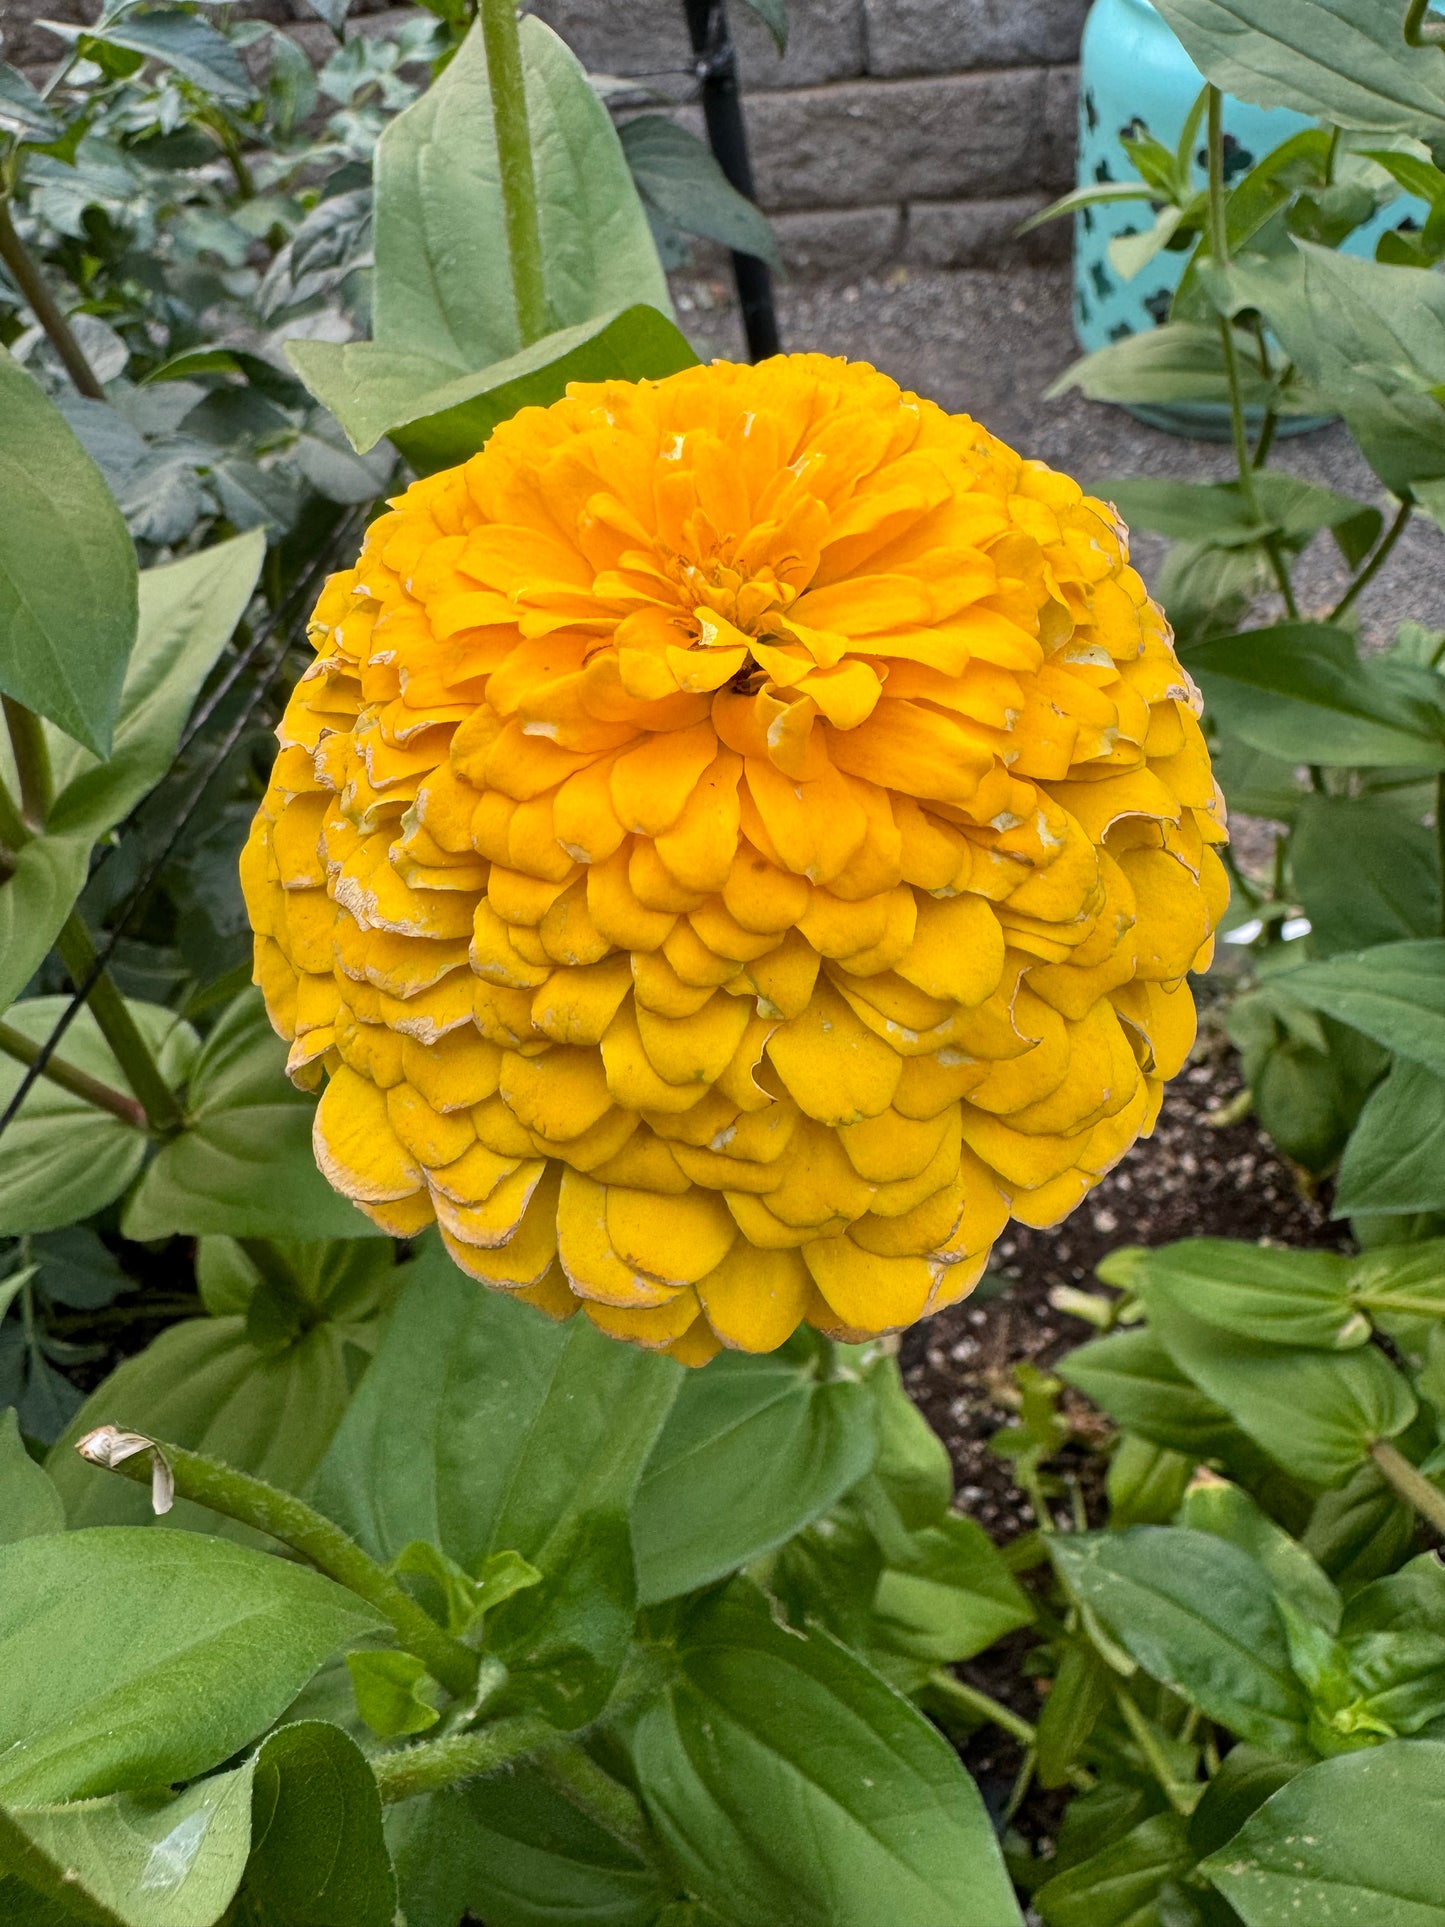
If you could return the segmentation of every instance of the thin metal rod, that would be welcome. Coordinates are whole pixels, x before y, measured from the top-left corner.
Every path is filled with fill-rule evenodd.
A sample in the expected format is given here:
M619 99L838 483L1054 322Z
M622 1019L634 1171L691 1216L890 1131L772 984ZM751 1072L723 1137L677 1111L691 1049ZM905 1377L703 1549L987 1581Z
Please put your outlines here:
M696 59L704 115L710 147L729 183L747 199L757 201L744 121L735 47L730 37L723 0L684 0L689 32ZM750 359L755 362L781 352L771 273L766 263L754 256L734 251L732 261Z

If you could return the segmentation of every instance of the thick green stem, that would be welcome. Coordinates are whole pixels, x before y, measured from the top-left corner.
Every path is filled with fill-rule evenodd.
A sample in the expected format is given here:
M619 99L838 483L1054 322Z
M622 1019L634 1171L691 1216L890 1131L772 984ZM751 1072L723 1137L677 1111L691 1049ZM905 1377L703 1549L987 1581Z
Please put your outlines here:
M1445 771L1437 776L1436 787L1435 822L1441 895L1439 928L1445 936Z
M373 1757L372 1764L382 1802L390 1804L436 1791L491 1773L546 1748L567 1745L567 1740L540 1715L526 1714L499 1720L484 1728Z
M1395 1490L1441 1537L1445 1539L1445 1495L1388 1441L1379 1439L1371 1448L1371 1456L1381 1472Z
M1197 1803L1199 1788L1182 1786L1176 1781L1169 1763L1149 1723L1126 1690L1118 1688L1115 1693L1116 1702L1124 1721L1171 1806L1181 1815L1188 1817Z
M570 1802L647 1864L655 1864L659 1858L657 1845L643 1807L631 1790L605 1771L581 1747L571 1744L541 1753L536 1763L538 1771Z
M50 1057L41 1074L53 1083L93 1106L109 1113L128 1125L142 1131L148 1127L145 1109L135 1098L115 1089L58 1057ZM10 1025L0 1022L0 1052L27 1066L33 1065L40 1057L42 1047Z
M0 256L79 392L92 399L105 401L105 391L95 375L37 266L13 224L8 197L0 193Z
M942 1699L958 1711L972 1718L984 1719L1008 1733L1026 1748L1035 1748L1037 1741L1037 1729L1026 1718L942 1668L933 1671L929 1677L929 1687Z
M153 1130L163 1134L177 1132L184 1124L183 1112L161 1071L149 1045L109 973L102 971L90 990L87 1001L107 1044L119 1063ZM98 962L93 943L79 915L73 911L60 931L55 947L78 990Z
M524 347L548 332L549 320L535 179L515 0L481 0L481 23L486 55L514 301L519 332Z
M41 721L32 711L7 694L1 700L20 784L22 815L30 829L37 833L43 832L53 794L50 758Z
M1353 604L1363 590L1378 573L1399 540L1413 513L1413 504L1403 501L1392 522L1360 572L1330 612L1327 621L1336 622Z
M1410 0L1403 27L1403 35L1406 43L1412 46L1428 46L1445 47L1445 23L1428 20L1426 15L1431 0Z
M116 1435L111 1427L103 1427L78 1442L77 1450L89 1461L145 1484L151 1477L150 1457L157 1452L170 1468L176 1493L275 1538L372 1606L389 1621L401 1645L421 1660L431 1674L455 1696L469 1696L475 1689L481 1664L477 1653L448 1634L344 1531L299 1499L233 1467L161 1441L148 1441L151 1451L136 1450L121 1459L108 1450Z

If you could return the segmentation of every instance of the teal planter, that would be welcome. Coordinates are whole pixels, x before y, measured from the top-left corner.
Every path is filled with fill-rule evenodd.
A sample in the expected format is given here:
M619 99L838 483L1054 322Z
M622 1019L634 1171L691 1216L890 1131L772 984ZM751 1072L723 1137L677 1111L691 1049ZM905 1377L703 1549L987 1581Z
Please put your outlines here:
M1138 179L1120 142L1137 120L1165 145L1174 147L1204 79L1150 0L1095 0L1084 30L1081 55L1078 182L1081 186ZM1152 218L1146 203L1128 202L1087 207L1075 217L1074 324L1079 344L1088 352L1164 322L1188 256L1163 250L1130 280L1122 277L1108 256L1108 244L1113 237L1146 231ZM1223 113L1226 178L1232 181L1290 136L1314 123L1289 109L1261 109L1226 96ZM1227 413L1209 405L1131 410L1156 426L1209 439L1228 438ZM1424 205L1401 196L1348 238L1346 251L1373 257L1376 241L1387 228L1424 220ZM1198 185L1206 184L1202 134L1196 156ZM1318 424L1310 419L1290 423L1293 432Z

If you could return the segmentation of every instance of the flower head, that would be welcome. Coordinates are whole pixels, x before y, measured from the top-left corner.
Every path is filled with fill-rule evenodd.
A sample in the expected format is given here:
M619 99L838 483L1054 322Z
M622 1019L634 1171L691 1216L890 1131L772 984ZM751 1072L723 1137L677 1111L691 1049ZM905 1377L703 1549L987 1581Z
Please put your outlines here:
M358 566L330 578L311 625L317 656L287 707L274 774L242 862L260 982L298 1082L326 1080L314 1131L322 1170L381 1227L408 1235L435 1221L457 1264L559 1316L581 1308L605 1331L698 1363L722 1345L771 1350L803 1320L846 1339L900 1327L969 1291L1005 1221L1058 1222L1151 1123L1194 1034L1186 972L1202 966L1226 898L1223 809L1196 718L1197 701L1109 506L862 364L801 356L691 370L659 382L586 384L499 427L480 456L412 486L369 531Z

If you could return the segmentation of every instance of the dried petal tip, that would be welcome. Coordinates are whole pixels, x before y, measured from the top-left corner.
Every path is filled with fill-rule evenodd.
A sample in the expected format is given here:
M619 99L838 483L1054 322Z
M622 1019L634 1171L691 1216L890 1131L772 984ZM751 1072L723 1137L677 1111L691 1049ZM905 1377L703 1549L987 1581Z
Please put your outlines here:
M970 1291L1005 1223L1057 1224L1152 1123L1194 1036L1187 972L1204 966L1229 891L1217 854L1225 824L1190 685L1109 504L861 364L802 356L693 369L659 382L577 384L553 407L523 409L466 465L416 483L368 531L359 567L330 578L310 628L317 653L278 730L281 749L241 865L262 991L299 1085L323 1084L315 1149L327 1178L391 1235L435 1225L455 1262L480 1282L694 1365L725 1347L770 1351L804 1322L849 1340L896 1330Z
M174 1501L174 1479L171 1467L158 1443L147 1436L122 1430L114 1425L104 1425L88 1433L76 1442L75 1449L84 1460L103 1469L115 1469L143 1452L152 1453L152 1508L158 1517L170 1511Z

